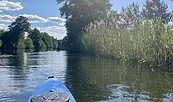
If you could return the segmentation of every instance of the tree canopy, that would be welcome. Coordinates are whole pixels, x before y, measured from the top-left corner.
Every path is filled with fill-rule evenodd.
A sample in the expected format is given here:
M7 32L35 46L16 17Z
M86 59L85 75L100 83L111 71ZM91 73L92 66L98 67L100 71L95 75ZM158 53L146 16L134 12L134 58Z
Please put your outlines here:
M119 17L119 20L122 22L121 27L130 27L130 28L135 26L139 24L140 22L141 24L141 19L142 19L141 15L141 11L139 9L139 4L133 2L133 3L128 6L125 8L123 7Z
M159 20L161 20L162 23L168 23L170 20L171 19L170 14L167 10L168 10L168 5L163 2L164 1L158 0L146 0L146 2L143 6L142 10L142 14L145 20L156 20L154 21Z
M85 26L89 24L89 23L94 21L97 20L105 18L107 13L111 10L111 6L112 6L109 1L110 0L57 0L57 3L60 4L60 3L64 5L59 9L61 13L61 16L65 16L66 20L67 35L68 41L68 45L70 49L75 49L78 47L77 40L80 36L82 31L83 31Z
M40 32L39 30L35 28L36 29L31 29L31 25L28 21L28 18L21 16L19 16L14 22L13 21L9 27L9 31L0 31L0 48L3 49L7 50L20 49L33 49L37 50L44 49L46 50L51 49L57 49L58 40L53 38L54 37L49 36L48 34L44 32Z
M9 27L9 31L5 32L2 36L2 38L1 36L3 44L2 47L6 48L8 45L8 47L14 49L12 48L17 49L18 43L20 40L24 38L24 32L28 32L30 29L31 24L28 22L28 18L21 16L17 17L17 18L14 22L13 21Z

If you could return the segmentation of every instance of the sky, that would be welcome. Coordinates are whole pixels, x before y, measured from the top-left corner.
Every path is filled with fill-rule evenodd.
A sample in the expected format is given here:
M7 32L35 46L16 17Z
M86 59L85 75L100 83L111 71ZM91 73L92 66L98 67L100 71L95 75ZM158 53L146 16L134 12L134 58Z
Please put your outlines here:
M63 38L66 34L66 29L64 25L65 23L65 19L60 16L60 13L58 9L61 5L57 5L57 4L56 0L0 0L0 29L7 29L8 27L17 17L22 15L23 16L27 17L32 26L32 28L36 28L40 30L42 32L46 32L51 36L53 36L58 39L63 39ZM137 2L141 5L144 4L145 0L110 0L113 5L112 9L114 10L118 10L120 12L122 7L125 7L133 2ZM171 3L171 0L164 0L164 1L167 5L168 3L169 11L173 10L173 3Z

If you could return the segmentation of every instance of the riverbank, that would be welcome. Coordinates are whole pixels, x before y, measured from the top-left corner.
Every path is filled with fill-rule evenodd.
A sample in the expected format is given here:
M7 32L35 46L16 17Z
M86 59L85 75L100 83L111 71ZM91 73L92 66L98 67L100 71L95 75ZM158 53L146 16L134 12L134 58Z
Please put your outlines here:
M152 22L146 22L144 23L129 29L127 28L121 29L115 28L93 29L87 32L85 32L81 38L81 41L83 52L87 52L96 54L97 55L111 56L112 57L120 60L133 62L148 63L151 65L161 66L164 65L172 66L173 60L172 61L173 55L173 27L166 26L158 21L156 22L150 23Z

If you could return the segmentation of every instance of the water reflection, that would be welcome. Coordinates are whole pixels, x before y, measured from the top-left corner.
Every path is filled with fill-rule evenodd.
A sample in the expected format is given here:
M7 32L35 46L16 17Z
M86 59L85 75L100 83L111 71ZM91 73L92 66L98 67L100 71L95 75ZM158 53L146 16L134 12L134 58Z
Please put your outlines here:
M0 90L0 94L2 98L1 101L14 101L14 99L11 99L8 97L6 97L12 94L14 94L21 93L22 89L26 87L27 83L26 84L27 74L27 70L25 70L25 65L26 67L25 63L26 59L23 59L27 57L26 56L23 52L23 51L15 51L11 53L6 53L2 52L4 53L0 56L1 61L0 59L0 83L1 81L0 88L1 86Z
M0 102L25 102L34 89L40 84L47 79L48 76L53 75L66 84L75 97L78 102L117 102L136 101L140 102L142 101L147 102L160 101L169 102L173 100L173 74L167 72L160 68L152 68L139 65L135 64L130 64L119 62L109 59L97 57L89 55L81 54L70 54L63 51L59 52L54 51L38 52L27 52L20 51L10 54L1 54L0 57Z
M0 101L3 102L25 102L33 90L40 84L47 79L48 76L53 75L58 78L62 81L64 81L66 62L66 52L46 51L48 52L27 52L19 51L16 53L4 53L1 55L0 56L0 83Z
M79 102L87 102L104 101L108 101L108 100L112 102L127 101L169 101L173 100L173 85L173 76L166 72L161 69L155 68L151 70L151 68L145 67L140 65L123 63L117 62L116 61L103 58L97 58L93 56L83 55L72 55L70 53L67 59L67 83L72 88L75 95L75 96ZM70 81L68 78L71 78Z

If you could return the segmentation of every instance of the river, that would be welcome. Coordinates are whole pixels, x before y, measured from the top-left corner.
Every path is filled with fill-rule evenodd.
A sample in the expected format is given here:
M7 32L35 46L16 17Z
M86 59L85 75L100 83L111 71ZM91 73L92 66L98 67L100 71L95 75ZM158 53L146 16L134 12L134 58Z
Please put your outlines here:
M0 102L25 102L31 94L33 90L50 76L54 76L63 82L69 89L73 94L77 101L78 102L135 102L169 102L173 101L173 73L167 71L161 68L148 67L135 64L130 64L122 62L118 62L112 59L97 57L91 55L81 54L70 54L64 51L57 52L55 51L47 51L43 52L20 52L13 54L2 54L1 52L0 59Z

